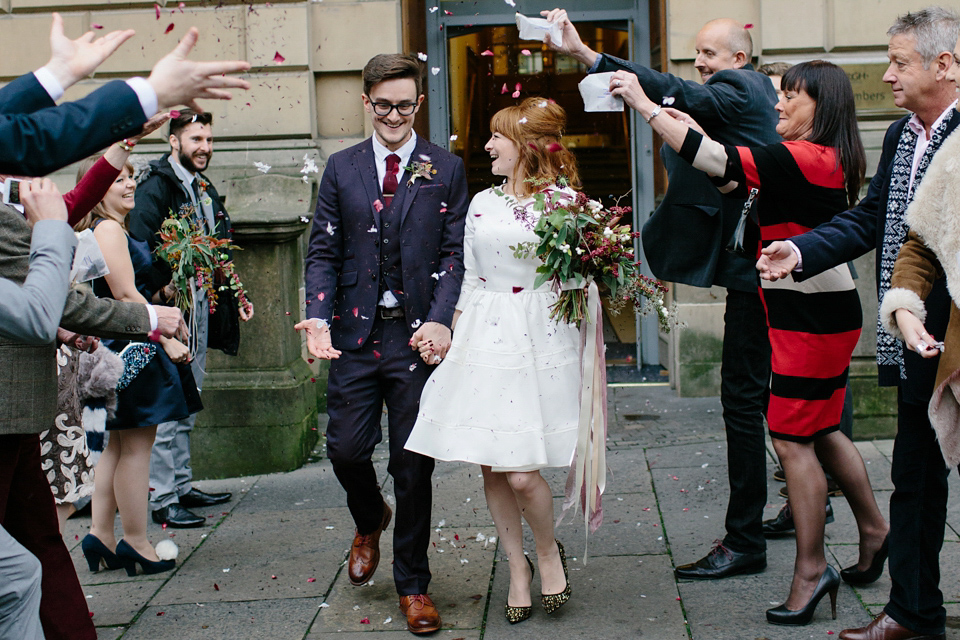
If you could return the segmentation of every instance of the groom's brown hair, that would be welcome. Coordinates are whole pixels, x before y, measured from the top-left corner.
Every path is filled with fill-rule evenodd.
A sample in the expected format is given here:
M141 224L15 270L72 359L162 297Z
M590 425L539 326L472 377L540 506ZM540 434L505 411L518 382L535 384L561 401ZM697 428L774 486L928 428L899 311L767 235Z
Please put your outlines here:
M376 84L387 80L403 78L409 78L414 80L418 97L422 94L423 76L423 67L416 55L406 54L380 54L370 59L363 69L363 86L364 92L369 98L369 93Z

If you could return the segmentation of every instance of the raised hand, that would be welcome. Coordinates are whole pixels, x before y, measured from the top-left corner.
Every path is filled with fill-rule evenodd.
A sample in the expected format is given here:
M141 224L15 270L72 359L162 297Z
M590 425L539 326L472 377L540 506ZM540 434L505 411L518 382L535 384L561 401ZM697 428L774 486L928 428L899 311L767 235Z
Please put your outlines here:
M560 23L562 32L562 43L560 47L556 47L548 35L543 40L550 48L573 57L590 67L594 64L598 54L583 43L576 29L569 20L566 10L557 8L552 10L541 11L540 15L552 23Z
M626 105L639 112L643 104L652 104L656 106L648 97L640 85L638 77L634 74L626 71L617 70L611 78L609 88L611 95L617 96L621 97Z
M775 241L762 249L762 254L756 265L760 278L765 280L772 281L787 277L798 264L798 257L790 245L782 241Z
M153 68L148 80L156 92L160 110L179 105L185 105L200 113L204 110L196 103L196 99L232 99L228 88L249 89L249 83L243 79L225 75L249 70L250 66L246 61L198 62L189 60L188 56L197 42L199 34L195 27L191 27L171 53L163 57Z
M311 318L295 324L294 329L298 332L302 330L306 332L308 352L315 357L327 360L340 358L341 351L333 348L329 328L324 322L319 321L315 318Z
M51 58L45 67L52 72L65 90L83 78L89 75L121 45L136 33L132 29L111 32L99 38L95 38L94 32L90 31L75 40L70 40L64 33L62 16L58 13L52 13L53 18L50 36Z
M23 204L27 220L31 227L37 222L43 220L58 220L67 221L67 209L62 197L55 184L49 178L38 178L31 180L23 180L19 185L21 203Z
M134 143L138 142L145 137L162 127L165 123L171 119L171 114L167 111L161 111L161 112L151 117L143 126L141 132L126 139L130 142Z

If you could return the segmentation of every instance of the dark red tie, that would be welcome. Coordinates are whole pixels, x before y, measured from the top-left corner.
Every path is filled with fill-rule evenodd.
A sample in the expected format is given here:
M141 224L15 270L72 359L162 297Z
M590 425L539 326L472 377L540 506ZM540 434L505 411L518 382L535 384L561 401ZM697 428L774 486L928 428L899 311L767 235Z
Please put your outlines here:
M392 199L398 188L398 179L397 175L399 166L400 157L396 154L389 154L386 159L386 170L383 182L382 188L384 199L384 203L386 207L390 206Z

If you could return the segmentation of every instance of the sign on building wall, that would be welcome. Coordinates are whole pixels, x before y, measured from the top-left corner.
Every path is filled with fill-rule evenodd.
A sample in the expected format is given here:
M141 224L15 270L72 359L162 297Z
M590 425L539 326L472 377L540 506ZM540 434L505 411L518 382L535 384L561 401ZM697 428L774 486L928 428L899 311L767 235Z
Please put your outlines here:
M881 118L898 117L903 113L894 104L893 95L888 84L883 81L883 76L888 67L888 63L871 63L867 64L847 64L841 65L851 82L853 88L858 118Z

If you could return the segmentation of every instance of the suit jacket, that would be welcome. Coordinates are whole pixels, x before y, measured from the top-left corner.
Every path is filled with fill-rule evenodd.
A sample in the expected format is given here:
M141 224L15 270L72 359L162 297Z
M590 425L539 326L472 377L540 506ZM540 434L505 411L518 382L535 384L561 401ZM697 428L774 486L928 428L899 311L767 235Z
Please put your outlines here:
M865 197L855 206L807 233L791 238L800 251L802 258L802 270L791 274L795 281L802 281L837 265L854 259L872 250L883 247L892 165L901 134L911 116L905 116L890 126L885 135L880 160ZM906 400L913 403L924 404L928 401L934 385L938 358L924 359L906 349L904 355L908 372L906 385L902 384L898 367L880 366L880 385L887 386L901 386ZM932 323L927 327L931 335L944 336L949 313L950 300L944 282L940 281L929 294L927 301L928 317ZM960 113L953 111L945 132L945 137L960 125ZM876 281L879 287L881 259L878 251L876 263ZM899 253L900 247L891 248Z
M342 350L359 349L370 334L379 299L380 273L381 215L377 205L383 198L375 164L372 140L368 140L330 156L321 181L306 262L306 286L307 318L322 318L331 324L333 347ZM392 207L400 212L401 259L405 314L410 334L423 322L438 322L449 327L459 295L463 274L463 230L468 201L464 167L460 158L419 137L410 161L427 155L436 172L431 179L419 178L411 187L409 170L402 173Z
M135 92L123 81L112 81L80 100L56 105L31 72L0 88L0 172L18 175L42 176L95 153L115 142L140 131L146 118Z
M681 159L672 149L664 145L661 150L661 158L667 170L669 181L667 191L661 203L642 229L642 241L646 260L656 278L701 287L720 286L756 293L758 284L754 261L726 251L726 246L739 220L744 200L722 196L708 176ZM703 85L603 54L596 72L623 70L636 74L642 87L651 100L661 104L664 98L674 98L668 105L692 115L712 139L728 145L757 146L776 143L782 140L775 130L778 119L774 106L777 100L771 81L748 65L741 69L720 71L712 75Z
M28 344L46 344L54 341L69 287L69 275L77 239L69 226L60 221L42 220L36 223L32 235L29 262L29 272L22 286L8 279L0 279L0 337Z
M56 347L52 341L42 345L29 345L6 339L0 339L0 435L38 433L51 427L55 418L57 398ZM150 328L149 315L144 305L96 298L91 291L74 288L68 292L60 325L68 330L84 334L118 338L145 337ZM0 276L19 284L24 282L29 272L29 257L31 245L31 230L22 214L7 206L0 204Z

